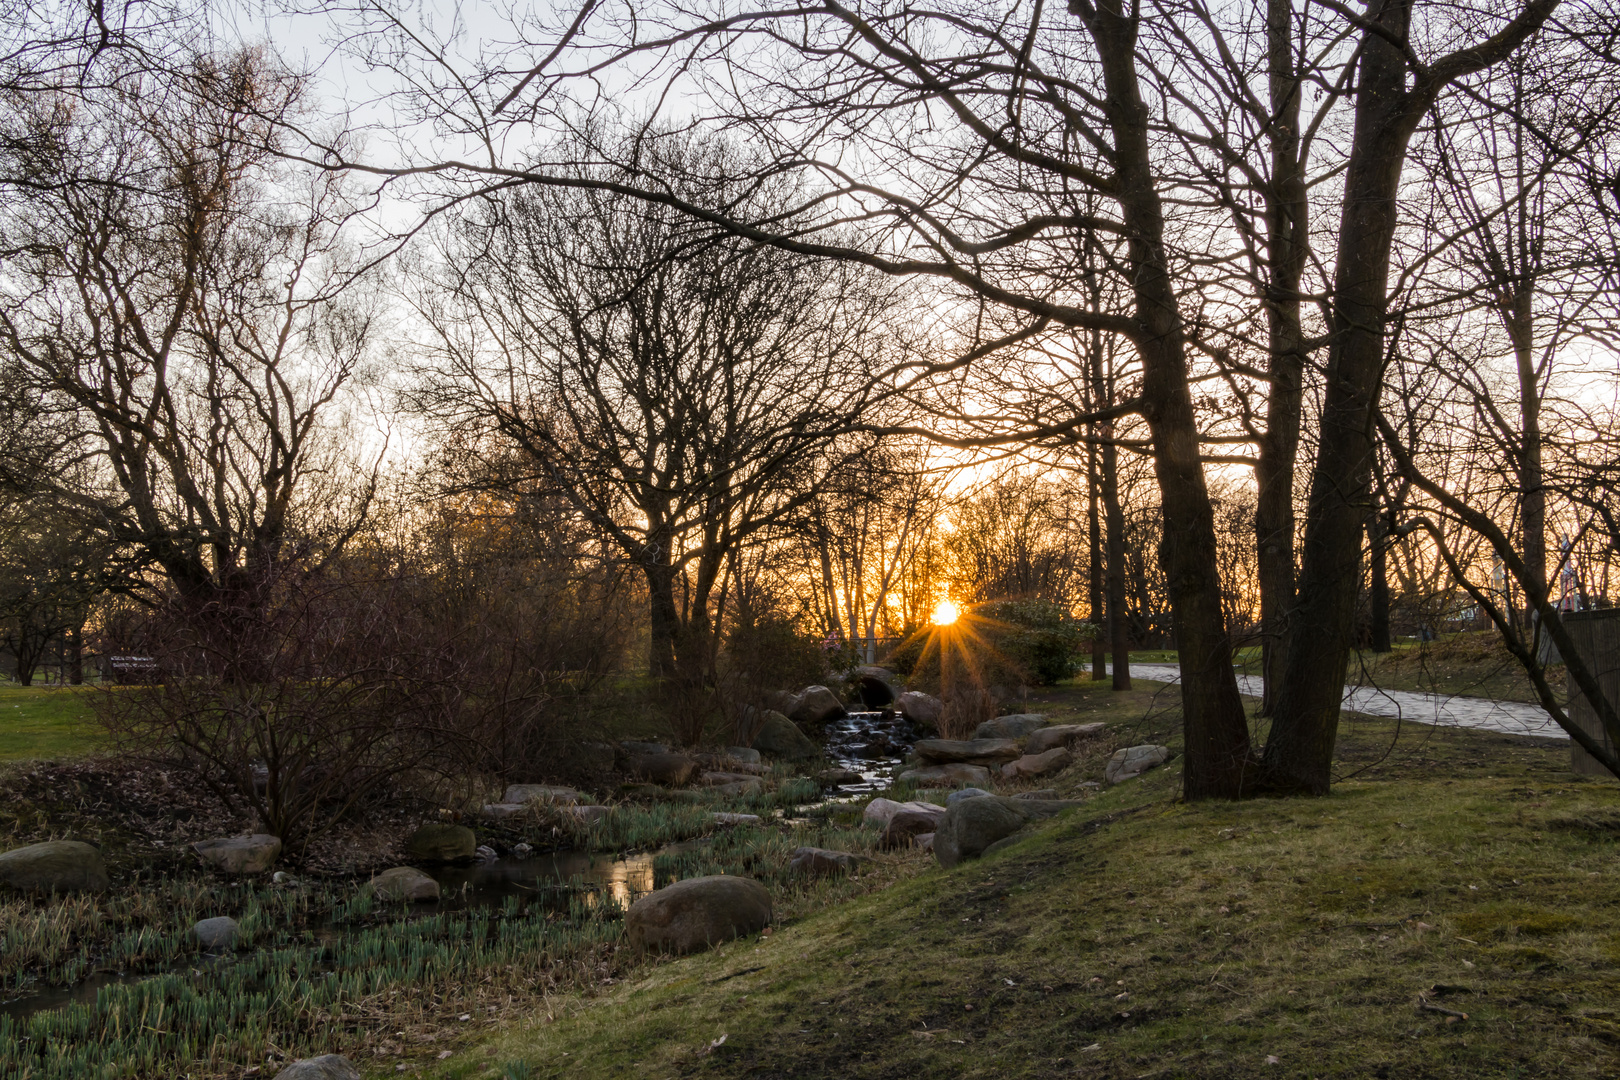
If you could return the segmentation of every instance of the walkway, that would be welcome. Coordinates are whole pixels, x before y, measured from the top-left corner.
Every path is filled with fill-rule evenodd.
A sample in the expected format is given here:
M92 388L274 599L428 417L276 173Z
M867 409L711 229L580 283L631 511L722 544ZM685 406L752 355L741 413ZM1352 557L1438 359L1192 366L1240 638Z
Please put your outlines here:
M1396 718L1431 724L1483 729L1517 735L1531 735L1568 740L1568 736L1539 706L1521 703L1495 701L1490 699L1346 686L1344 694L1344 708L1363 714ZM1180 670L1176 665L1132 663L1131 674L1146 679L1171 683L1179 682ZM1238 674L1237 681L1241 693L1256 697L1262 695L1262 680L1259 676Z

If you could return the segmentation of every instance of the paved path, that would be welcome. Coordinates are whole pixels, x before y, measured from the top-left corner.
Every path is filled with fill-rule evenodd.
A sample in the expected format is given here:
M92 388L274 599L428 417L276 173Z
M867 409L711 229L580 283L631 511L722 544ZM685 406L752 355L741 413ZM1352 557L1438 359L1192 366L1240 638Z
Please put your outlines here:
M1539 706L1514 702L1498 702L1490 699L1377 689L1372 687L1345 687L1344 707L1363 714L1398 718L1430 724L1477 728L1518 735L1533 735L1567 740L1568 736ZM1180 670L1176 665L1132 663L1131 673L1147 679L1172 683L1179 681ZM1237 679L1240 693L1257 697L1262 694L1262 680L1259 676L1238 674Z

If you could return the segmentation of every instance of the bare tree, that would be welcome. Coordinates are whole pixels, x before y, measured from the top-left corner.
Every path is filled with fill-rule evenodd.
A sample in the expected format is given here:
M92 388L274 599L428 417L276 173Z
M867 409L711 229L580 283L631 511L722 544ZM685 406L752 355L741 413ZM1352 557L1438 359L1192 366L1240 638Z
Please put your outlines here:
M678 214L608 190L532 188L487 201L446 234L429 285L417 295L417 308L436 332L436 368L417 401L452 424L493 433L520 449L532 473L566 495L644 577L651 607L650 671L701 697L715 670L715 607L728 556L807 503L844 460L867 449L851 435L877 391L873 377L897 339L888 292L857 267L820 261L719 235ZM747 164L728 144L670 139L642 164L687 200L776 213L786 193L714 182L712 177ZM701 724L691 717L684 736L700 736ZM603 168L604 184L620 170Z
M0 228L14 287L0 302L0 349L38 386L74 408L89 434L106 487L118 493L105 507L108 534L158 568L195 610L241 607L229 597L239 573L250 590L293 542L306 555L337 551L363 519L369 483L349 454L345 395L365 376L375 326L374 306L352 278L360 262L340 239L341 225L353 208L341 177L286 166L277 156L277 137L297 109L303 85L267 54L251 50L227 56L198 55L176 71L134 73L89 93L30 95L19 123L30 135L12 150L10 167L31 176L36 191L5 203ZM62 497L91 500L63 485Z

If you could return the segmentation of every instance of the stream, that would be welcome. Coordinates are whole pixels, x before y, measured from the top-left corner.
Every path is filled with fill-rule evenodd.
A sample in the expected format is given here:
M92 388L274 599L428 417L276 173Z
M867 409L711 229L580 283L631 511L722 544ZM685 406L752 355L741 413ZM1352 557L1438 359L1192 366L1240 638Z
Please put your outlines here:
M568 894L584 894L587 903L609 898L623 908L654 888L654 860L659 856L697 850L706 840L670 844L655 850L620 856L568 850L535 854L526 858L501 858L473 863L430 866L422 868L440 884L441 900L412 905L412 918L451 911L501 908L511 896L529 901L550 892L565 905ZM828 723L824 732L826 756L832 766L858 773L861 779L824 789L824 799L814 805L849 801L885 790L920 733L899 714L889 711L858 711ZM165 973L188 971L199 976L234 959L228 954L208 954L141 973L98 972L71 986L46 988L0 1003L0 1015L19 1021L35 1013L77 1003L93 1005L102 987L144 980ZM317 940L330 940L345 931L330 925L314 928Z

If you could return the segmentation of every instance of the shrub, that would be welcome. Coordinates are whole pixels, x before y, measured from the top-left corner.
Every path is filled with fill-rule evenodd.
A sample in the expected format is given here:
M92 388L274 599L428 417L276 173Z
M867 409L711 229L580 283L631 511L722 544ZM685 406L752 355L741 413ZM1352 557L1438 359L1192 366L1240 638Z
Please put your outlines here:
M1048 601L1035 600L997 600L976 606L971 614L985 625L984 633L1004 656L1024 670L1036 685L1050 685L1072 677L1083 664L1082 651L1095 636L1096 626L1076 619L1059 606Z

